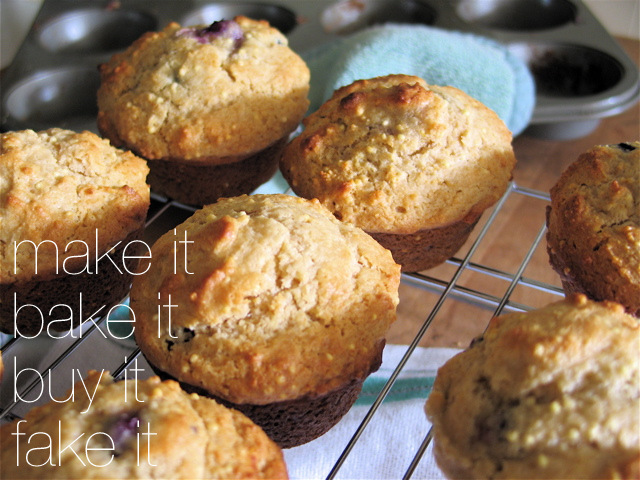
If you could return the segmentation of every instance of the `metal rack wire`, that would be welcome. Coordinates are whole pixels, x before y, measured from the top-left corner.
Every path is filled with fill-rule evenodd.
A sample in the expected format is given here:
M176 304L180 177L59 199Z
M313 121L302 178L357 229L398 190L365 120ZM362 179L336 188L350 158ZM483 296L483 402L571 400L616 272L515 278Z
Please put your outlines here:
M449 277L428 272L419 274L403 274L402 283L416 293L434 294L438 296L436 303L429 311L423 312L424 318L406 352L339 457L335 461L327 479L337 478L341 468L373 418L412 354L419 345L446 301L460 302L478 307L487 312L487 319L504 311L524 311L535 307L512 299L512 294L517 287L541 293L549 300L563 296L561 288L525 275L529 262L541 244L545 230L543 221L519 263L506 270L473 261L478 249L489 241L487 237L501 217L505 215L505 204L516 197L520 200L540 202L540 207L549 200L546 194L511 183L507 191L481 224L463 256L450 259L446 264L455 272ZM4 423L23 416L29 409L45 400L42 390L46 382L52 395L64 393L73 385L73 374L100 367L111 371L115 378L125 378L144 369L147 374L152 374L131 337L116 340L105 334L110 325L106 316L98 320L87 322L75 330L75 335L62 338L11 338L2 347L2 354L7 371L0 392L0 420ZM158 236L181 222L193 212L195 208L154 196L147 224L147 241L151 245ZM417 450L406 472L398 472L397 478L410 478L424 455L431 440L430 430ZM482 288L488 281L482 280L478 285L468 285L460 279L468 273L505 284L499 295ZM16 379L14 373L19 371L23 377ZM24 371L32 374L25 378Z
M419 274L404 274L404 281L429 289L440 291L440 297L428 315L394 371L339 458L327 478L331 479L335 478L340 468L390 390L410 357L429 328L438 312L448 297L453 296L461 300L474 302L484 307L495 307L493 315L499 315L507 305L516 310L529 310L527 306L510 302L510 296L518 284L542 290L553 295L563 296L561 288L522 277L535 251L539 246L546 230L544 225L542 225L521 262L513 273L496 270L482 265L472 264L471 259L502 210L504 204L511 195L523 195L533 198L548 200L547 196L537 191L521 188L512 183L508 190L496 206L466 255L461 259L453 259L448 262L457 266L456 272L447 284L437 279ZM469 268L492 277L511 280L501 297L486 294L481 291L473 290L457 285L462 273ZM402 479L410 479L432 439L432 432L430 428Z

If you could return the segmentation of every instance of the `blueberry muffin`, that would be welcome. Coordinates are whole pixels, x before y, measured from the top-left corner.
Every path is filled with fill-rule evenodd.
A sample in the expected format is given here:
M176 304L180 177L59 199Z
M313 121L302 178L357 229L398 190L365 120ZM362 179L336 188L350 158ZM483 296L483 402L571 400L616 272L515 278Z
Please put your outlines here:
M297 127L308 107L309 71L303 60L289 48L286 37L266 22L238 17L206 25L183 27L173 22L159 32L149 32L132 44L125 52L114 55L109 62L100 66L101 85L98 91L98 126L102 134L116 145L128 148L150 161L149 179L152 189L183 202L201 205L214 202L219 197L249 193L272 176L277 169L278 157L291 132Z
M612 300L624 305L629 313L640 317L640 141L612 145L596 146L579 156L577 160L565 170L556 184L551 190L551 203L547 210L547 248L551 265L560 277L566 293L580 292L595 300Z
M515 164L510 132L494 112L456 88L429 85L417 76L390 75L356 82L339 89L319 109L304 120L305 130L287 145L280 164L282 172L296 194L306 198L316 198L338 218L362 228L392 252L404 271L419 271L433 267L450 257L463 245L483 211L495 203L506 190Z
M625 313L621 305L611 302L596 303L579 293L535 311L508 314L492 319L484 335L473 342L467 350L455 356L439 369L432 392L426 403L427 416L433 424L435 459L448 478L503 479L540 479L579 478L601 479L640 478L640 361L640 324L636 318Z
M131 478L196 479L286 479L287 473L281 451L257 426L239 412L227 408L210 399L185 393L175 381L161 382L158 377L137 381L131 380L116 382L105 372L91 371L87 378L73 386L74 398L65 402L53 401L33 409L24 418L2 426L0 430L0 470L3 478L21 479L62 478L69 479L106 478L119 479Z
M131 307L135 314L135 338L143 354L158 374L178 379L186 390L207 394L246 413L283 448L302 444L326 432L343 416L356 399L365 378L379 367L386 334L396 315L400 272L390 253L357 227L339 221L317 202L286 195L253 195L223 199L198 211L175 230L161 237L152 247L153 261L140 267L147 272L135 278L131 292ZM175 245L176 239L187 243Z
M138 254L144 255L144 247L140 241L149 205L149 188L146 182L148 169L145 161L128 152L119 150L93 133L54 129L38 132L27 130L2 133L0 145L0 287L0 328L3 332L31 336L42 332L69 330L101 308L121 300L128 292L132 275L136 271Z

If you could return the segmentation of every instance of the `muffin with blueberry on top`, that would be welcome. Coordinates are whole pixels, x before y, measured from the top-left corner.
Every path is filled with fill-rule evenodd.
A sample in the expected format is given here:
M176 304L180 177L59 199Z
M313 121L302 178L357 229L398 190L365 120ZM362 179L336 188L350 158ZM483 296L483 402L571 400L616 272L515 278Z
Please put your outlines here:
M100 66L101 84L98 93L98 126L102 134L118 146L126 147L148 160L150 168L149 182L153 190L185 203L201 205L214 202L220 197L249 193L270 178L277 168L278 156L289 135L298 125L308 107L309 71L304 61L289 48L286 37L266 22L240 16L208 25L183 27L173 22L159 32L149 32L136 41L124 52L115 54L108 62Z

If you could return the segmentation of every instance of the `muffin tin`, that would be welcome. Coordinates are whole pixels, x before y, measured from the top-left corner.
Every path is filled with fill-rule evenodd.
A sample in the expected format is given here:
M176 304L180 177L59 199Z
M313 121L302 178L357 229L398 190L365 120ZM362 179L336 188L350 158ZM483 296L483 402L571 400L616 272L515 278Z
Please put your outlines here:
M2 74L2 125L3 130L27 128L40 129L53 126L96 131L95 120L96 113L95 94L99 82L97 66L146 31L160 29L173 20L185 25L204 24L239 14L267 20L288 36L293 49L300 53L364 27L385 22L418 23L491 37L501 42L527 63L536 81L537 99L528 134L555 139L575 138L587 134L597 126L601 118L619 113L638 101L640 89L638 68L580 0L421 0L315 1L279 0L275 3L162 0L153 2L146 0L99 1L91 0L45 0L32 28L12 63Z

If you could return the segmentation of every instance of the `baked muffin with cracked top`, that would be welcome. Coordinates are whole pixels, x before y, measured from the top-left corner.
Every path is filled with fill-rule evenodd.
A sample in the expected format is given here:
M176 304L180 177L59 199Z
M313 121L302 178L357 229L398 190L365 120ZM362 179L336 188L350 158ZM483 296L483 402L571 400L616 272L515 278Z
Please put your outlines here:
M0 470L2 478L23 479L59 478L144 479L152 478L175 479L287 479L287 472L281 450L252 422L241 413L218 404L211 399L184 392L175 381L161 382L158 377L138 381L130 380L115 382L107 372L91 371L87 378L75 385L71 400L50 402L31 410L23 419L0 426ZM50 447L51 438L56 446Z
M39 132L28 130L3 133L0 139L0 330L12 334L28 336L51 331L67 331L93 315L100 317L112 303L122 300L127 294L138 260L135 255L145 253L141 240L150 201L149 188L146 182L148 167L143 159L114 147L107 141L90 132L78 132L54 128Z
M505 479L557 478L590 479L636 479L640 473L640 383L640 323L617 303L592 301L582 294L574 294L563 300L534 311L506 314L492 319L484 335L475 340L467 350L455 356L439 369L432 392L426 403L427 416L433 424L435 459L448 478Z
M308 198L318 198L337 218L356 225L369 233L393 253L395 261L402 265L403 271L419 271L435 266L453 255L464 243L483 211L495 203L506 190L515 164L510 132L494 112L456 88L429 85L417 76L389 75L355 82L341 88L315 112L303 120L305 130L287 145L280 163L282 172L296 194Z
M624 305L629 313L640 316L640 141L634 142L596 146L585 152L563 172L560 178L551 190L551 204L547 208L547 248L551 265L560 276L564 290L568 293L580 292L595 300L612 300Z
M289 135L298 125L308 107L309 71L303 60L289 48L286 37L266 22L239 16L231 20L224 20L213 24L183 27L173 22L159 32L149 32L136 41L124 52L115 54L108 62L100 66L101 84L98 93L98 126L101 132L116 145L128 148L150 161L149 179L152 189L183 202L200 205L213 202L220 197L249 193L276 172L278 156Z
M196 212L174 231L161 237L152 247L152 261L146 274L135 277L131 292L131 307L135 313L135 338L143 354L159 374L179 380L185 389L208 394L244 412L282 447L297 446L323 434L345 414L356 399L365 378L379 367L386 334L396 315L400 269L386 249L357 227L338 221L317 202L286 195L253 195L223 199ZM175 238L189 242L186 251L174 247ZM162 310L158 316L158 305L173 305ZM179 260L175 269L174 254Z

